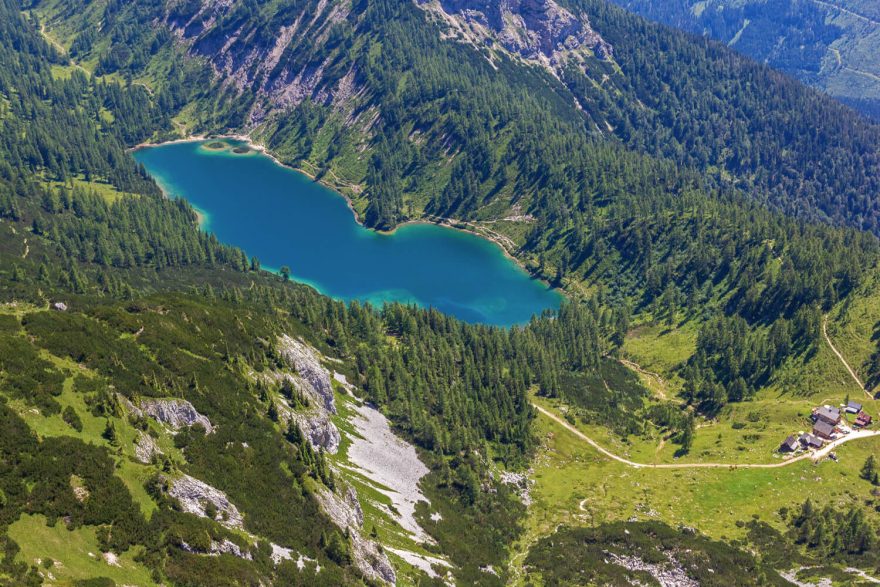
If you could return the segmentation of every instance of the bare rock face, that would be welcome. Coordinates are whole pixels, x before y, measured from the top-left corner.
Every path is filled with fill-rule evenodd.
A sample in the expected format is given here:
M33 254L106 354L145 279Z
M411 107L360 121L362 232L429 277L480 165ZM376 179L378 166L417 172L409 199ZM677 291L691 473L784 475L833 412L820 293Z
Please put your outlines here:
M338 527L348 531L351 541L353 559L355 564L362 573L370 579L383 581L393 585L396 581L396 573L387 556L380 548L376 542L364 538L361 533L361 527L363 523L363 514L355 491L350 487L344 491L342 497L325 488L316 495L322 509Z
M314 350L300 340L294 339L287 335L279 337L278 346L280 353L289 366L295 370L304 384L299 389L316 402L323 405L324 409L331 413L336 414L336 408L330 372L322 365L318 356Z
M155 441L150 435L141 431L135 444L135 455L138 460L143 463L148 464L152 462L154 456L163 454L161 450Z
M228 554L248 561L253 560L249 551L242 550L238 545L225 538L222 542L212 541L209 551L205 552L196 549L183 541L180 546L183 551L198 554L203 554L211 556L218 556L222 554Z
M336 408L331 374L321 363L318 353L304 342L283 334L277 341L277 349L283 360L295 373L277 371L265 372L258 376L272 385L289 383L308 403L307 407L297 406L295 410L288 398L282 397L275 404L285 423L295 422L309 441L314 450L322 449L331 454L335 454L338 450L341 440L341 436L331 417L336 413Z
M526 60L540 63L553 70L558 70L571 59L579 60L583 56L591 53L604 60L612 57L613 49L591 26L587 14L575 15L552 0L415 0L419 6L437 15L471 43L490 46L496 41L508 52Z
M205 60L212 68L217 79L239 92L253 90L256 96L248 121L251 126L257 126L274 112L289 109L309 100L341 108L347 107L348 99L357 91L352 85L354 72L330 83L325 78L325 72L332 58L317 57L319 50L329 38L333 26L349 17L351 2L335 0L323 0L312 10L287 10L285 17L273 19L270 24L257 19L235 19L234 13L240 3L235 0L195 0L191 2L168 3L164 21L192 56Z
M503 472L500 479L502 483L513 486L519 496L522 503L527 506L531 505L532 501L531 496L531 488L532 482L526 473Z
M196 424L201 424L209 434L213 432L214 428L208 418L198 412L189 401L179 399L146 399L141 401L141 411L176 431Z
M270 556L272 561L276 566L287 560L293 560L293 550L288 548L283 547L274 543L271 543L271 547L272 551Z
M212 554L229 554L245 560L252 560L252 555L247 551L242 550L238 545L226 539L221 542L212 541L211 548Z
M205 510L208 503L212 503L217 512L216 520L224 526L241 529L243 525L243 518L236 506L229 501L225 493L203 482L187 475L170 481L168 494L178 501L183 511L202 517L207 517Z
M299 414L291 411L289 417L297 423L305 436L309 441L313 449L317 450L322 448L327 452L331 454L336 454L341 440L341 436L337 428L326 415L320 414Z

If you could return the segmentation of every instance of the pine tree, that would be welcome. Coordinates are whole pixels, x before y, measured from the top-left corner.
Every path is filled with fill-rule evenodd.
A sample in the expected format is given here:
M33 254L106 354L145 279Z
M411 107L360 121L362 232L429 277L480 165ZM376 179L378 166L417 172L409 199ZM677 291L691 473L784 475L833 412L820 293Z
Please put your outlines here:
M877 485L878 473L874 455L869 455L866 460L861 470L860 474L861 478Z

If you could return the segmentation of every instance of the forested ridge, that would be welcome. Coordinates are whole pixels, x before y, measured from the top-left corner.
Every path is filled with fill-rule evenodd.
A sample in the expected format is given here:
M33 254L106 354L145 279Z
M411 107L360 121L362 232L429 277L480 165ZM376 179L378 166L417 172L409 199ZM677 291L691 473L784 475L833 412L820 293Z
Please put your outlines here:
M808 84L821 89L840 100L876 118L878 114L878 85L870 74L872 55L875 42L871 20L877 20L876 8L869 2L847 0L823 3L795 0L770 0L735 2L713 0L703 5L690 0L683 0L659 3L643 0L617 0L617 4L647 18L722 42L759 62L766 63Z
M165 14L161 2L131 6L112 3L99 12L96 5L70 0L46 8L72 36L78 57L104 62L113 57L113 68L102 64L96 71L150 76L165 59L174 59L153 82L177 97L165 103L195 102L190 116L198 130L256 127L260 136L288 162L306 160L367 185L360 203L371 226L391 227L422 210L453 216L494 217L519 200L535 215L546 215L548 193L562 192L569 208L586 194L575 178L590 173L583 161L602 156L604 149L616 148L645 167L672 163L794 215L877 232L878 126L833 100L713 42L652 24L602 0L564 2L584 19L613 47L613 57L592 56L585 63L562 68L560 80L539 69L526 67L502 52L492 51L491 63L484 56L489 49L441 38L445 31L413 2L358 3L337 11L313 2L243 3L224 9L203 7L199 2L175 6ZM323 18L306 25L278 57L268 57L285 27L305 10ZM205 92L202 61L216 59L214 67L240 80ZM179 31L195 61L181 66L164 26ZM436 164L445 155L454 157L454 174ZM266 67L244 68L241 62L255 59ZM370 156L358 158L352 150L365 145ZM289 87L297 99L282 98L282 90ZM666 186L670 195L682 193L674 186ZM125 50L129 44L150 49ZM101 16L97 38L93 24ZM450 189L430 189L438 182ZM220 40L233 33L231 44Z

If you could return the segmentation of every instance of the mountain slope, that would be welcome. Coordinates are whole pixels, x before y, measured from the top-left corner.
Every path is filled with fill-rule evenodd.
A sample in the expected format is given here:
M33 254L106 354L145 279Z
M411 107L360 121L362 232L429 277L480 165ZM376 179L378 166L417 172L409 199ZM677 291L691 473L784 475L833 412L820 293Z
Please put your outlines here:
M787 73L875 117L880 115L880 72L875 57L880 37L880 15L873 3L854 0L837 0L826 2L812 0L732 1L724 0L705 2L682 0L658 3L645 0L614 0L617 4L647 18L718 40L755 59Z
M378 3L310 2L145 4L100 11L95 3L84 8L75 0L47 0L36 5L85 63L97 63L96 73L128 73L175 95L175 101L189 104L179 119L192 131L244 130L263 141L286 161L315 167L322 176L349 188L367 224L386 228L426 212L448 216L499 218L516 205L534 214L546 214L545 193L557 188L573 208L586 190L570 177L592 173L587 162L614 148L646 167L670 162L702 174L717 186L732 186L789 214L877 231L878 128L832 101L716 45L648 23L602 1L505 3L506 13L481 12L481 2ZM154 55L129 55L119 40L126 34L152 46ZM185 52L194 60L183 66L174 55ZM205 62L216 82L207 90ZM451 170L466 181L450 185Z
M778 545L821 550L823 562L869 565L876 525L870 482L856 479L871 446L848 448L840 468L826 462L815 488L848 484L814 496L824 510L785 518L781 508L816 470L806 464L784 479L741 476L735 466L705 475L635 478L577 447L536 417L530 402L549 402L616 445L664 459L695 444L689 462L718 449L734 464L755 454L767 461L783 427L804 427L808 403L778 382L783 376L826 385L835 403L844 393L822 362L822 311L868 303L879 250L873 235L768 211L758 186L773 183L785 197L810 171L785 169L788 178L754 178L734 167L720 171L708 163L726 141L674 126L675 113L690 109L700 131L729 125L710 114L715 109L769 136L757 153L789 145L800 162L819 160L810 140L793 138L759 117L803 107L796 124L810 126L810 107L833 118L823 123L852 204L871 178L846 173L872 163L862 135L835 135L863 123L843 108L716 47L647 24L599 3L509 2L504 25L445 39L453 27L466 33L488 4L445 2L431 7L399 2L45 2L25 18L6 0L0 6L1 147L0 184L0 398L2 583L40 583L56 572L66 582L130 573L146 584L370 584L389 580L388 561L400 583L496 584L544 578L576 583L580 571L651 581L640 567L676 555L676 572L706 577L756 569L755 584L777 581L775 570L802 558L778 555ZM389 226L423 212L490 220L517 239L519 256L579 300L522 328L506 330L466 325L435 312L395 306L380 310L335 302L264 271L244 253L198 231L193 210L184 202L165 200L123 151L138 141L176 136L179 126L206 131L249 130L294 164L316 163L329 181L342 180L371 226ZM349 469L358 457L355 442L393 436L387 427L357 439L371 410L354 396L374 403L423 464L414 466L424 501L407 520L371 475ZM806 546L775 534L746 553L661 525L604 525L630 516L656 517L673 526L696 523L715 539L742 540L759 512L775 530L850 527L846 542L823 539ZM661 364L670 395L655 399L615 358L634 347L643 331L658 333L650 351L674 357ZM528 465L541 491L529 509ZM278 31L296 31L278 59ZM643 43L661 49L655 62L637 51ZM871 333L855 336L862 355L872 346ZM412 521L437 543L420 544ZM682 154L662 139L674 129ZM621 532L646 544L620 546ZM869 554L845 552L858 538ZM568 530L589 521L596 531ZM616 555L599 565L602 548ZM667 77L680 64L682 79Z
M831 100L715 44L654 25L603 2L510 2L499 14L480 2L271 3L249 4L202 3L83 6L73 0L56 0L39 8L84 60L105 75L138 74L170 111L185 103L175 121L204 131L248 130L287 162L307 168L348 194L367 225L387 228L413 216L474 219L513 238L519 247L515 252L531 270L578 295L588 287L601 290L599 305L610 309L618 346L630 321L689 325L708 342L729 327L741 335L689 350L689 400L711 415L728 402L751 398L792 357L807 356L818 341L817 316L848 295L876 267L877 239L854 230L823 227L820 218L869 228L875 220L879 128ZM113 59L122 33L150 42L153 58ZM767 203L801 218L795 220L767 207ZM200 84L208 70L214 84ZM102 27L89 28L101 15Z

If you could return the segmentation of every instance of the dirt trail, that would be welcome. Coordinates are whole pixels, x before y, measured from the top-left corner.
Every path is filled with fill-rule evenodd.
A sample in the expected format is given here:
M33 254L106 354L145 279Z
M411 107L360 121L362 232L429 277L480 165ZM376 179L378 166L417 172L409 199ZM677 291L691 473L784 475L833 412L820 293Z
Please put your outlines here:
M864 384L843 356L833 344L827 332L827 325L828 317L824 316L822 326L823 336L829 347L838 358L862 391L870 398L873 399L872 395L866 388Z
M664 390L666 389L666 383L660 375L658 374L644 369L638 364L633 361L621 358L619 362L625 366L657 382L659 387L655 390L660 399L664 400L668 399Z
M859 430L828 444L818 451L804 454L785 461L774 463L682 463L656 464L638 463L619 456L609 451L555 414L534 403L532 405L542 414L548 417L582 440L586 442L606 457L631 467L641 469L706 469L715 468L738 469L760 469L781 468L803 460L812 459L815 463L824 458L837 447L849 441L876 436L880 436L880 431Z

